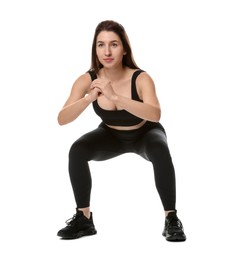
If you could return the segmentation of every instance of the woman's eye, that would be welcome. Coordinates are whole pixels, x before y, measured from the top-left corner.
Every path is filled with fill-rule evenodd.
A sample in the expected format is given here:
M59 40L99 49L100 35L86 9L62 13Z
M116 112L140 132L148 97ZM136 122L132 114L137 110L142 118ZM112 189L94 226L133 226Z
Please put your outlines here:
M118 46L115 42L114 44L113 42L112 47L117 47Z
M99 46L97 47L102 47L104 45L101 43L97 45Z

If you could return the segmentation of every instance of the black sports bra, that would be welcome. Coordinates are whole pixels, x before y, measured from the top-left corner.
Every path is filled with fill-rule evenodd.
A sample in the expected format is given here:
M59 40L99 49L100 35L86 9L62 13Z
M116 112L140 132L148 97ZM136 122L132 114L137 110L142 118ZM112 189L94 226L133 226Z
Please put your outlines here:
M136 125L143 121L143 119L136 116L123 109L124 110L106 110L101 108L98 103L96 99L93 103L93 107L95 112L102 120L105 124L116 126L131 126ZM138 70L133 73L131 81L131 95L132 99L138 101L143 102L139 97L137 91L135 82L138 75L142 72L145 72L142 70ZM96 79L97 77L93 71L89 71L92 81Z

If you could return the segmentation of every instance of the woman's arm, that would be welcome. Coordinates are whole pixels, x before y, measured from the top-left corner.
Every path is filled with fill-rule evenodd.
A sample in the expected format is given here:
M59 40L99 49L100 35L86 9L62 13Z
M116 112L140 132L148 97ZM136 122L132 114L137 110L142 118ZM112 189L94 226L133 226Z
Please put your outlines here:
M90 90L91 79L89 74L87 73L79 77L74 83L69 97L61 110L58 115L58 121L59 125L64 125L69 123L76 119L86 108L91 103L97 98L99 90L95 89Z
M161 115L161 111L159 102L156 94L155 87L154 83L150 76L145 72L143 72L137 77L136 82L138 93L143 102L136 101L126 97L118 95L113 89L109 81L99 80L94 81L91 88L97 88L101 91L104 96L113 102L116 106L129 112L145 120L156 122L160 120Z

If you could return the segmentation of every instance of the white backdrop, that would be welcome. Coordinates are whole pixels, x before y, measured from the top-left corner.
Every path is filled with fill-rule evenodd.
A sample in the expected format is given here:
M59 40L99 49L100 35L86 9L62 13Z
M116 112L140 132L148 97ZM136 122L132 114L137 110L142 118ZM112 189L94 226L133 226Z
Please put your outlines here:
M55 1L51 0L31 1L10 1L0 1L0 64L1 162L0 166L1 232L1 259L65 259L70 257L107 260L142 259L196 259L237 258L236 245L238 229L238 177L239 169L237 160L239 143L238 134L238 86L239 58L238 17L239 9L234 0L130 1ZM151 75L156 83L158 96L162 107L162 122L167 132L168 140L176 171L177 181L177 208L188 238L185 243L167 243L161 234L164 222L163 209L154 185L152 165L132 153L104 162L91 162L93 183L92 208L98 235L71 241L62 241L56 235L57 231L64 226L64 221L73 215L75 205L67 171L68 153L71 144L84 133L96 127L100 121L90 106L74 123L60 127L57 123L57 115L69 94L72 84L78 76L88 70L90 65L91 46L95 27L101 20L112 19L123 24L129 36L137 64Z

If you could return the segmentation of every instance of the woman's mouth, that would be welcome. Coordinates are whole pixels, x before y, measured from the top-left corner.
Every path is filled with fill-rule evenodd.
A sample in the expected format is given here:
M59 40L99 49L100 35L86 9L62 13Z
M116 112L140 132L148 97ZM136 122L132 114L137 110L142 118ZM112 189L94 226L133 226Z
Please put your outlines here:
M108 63L113 61L113 58L105 58L104 61Z

